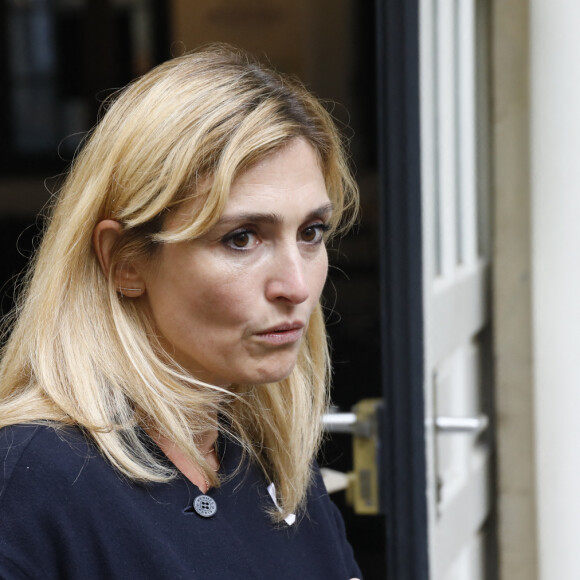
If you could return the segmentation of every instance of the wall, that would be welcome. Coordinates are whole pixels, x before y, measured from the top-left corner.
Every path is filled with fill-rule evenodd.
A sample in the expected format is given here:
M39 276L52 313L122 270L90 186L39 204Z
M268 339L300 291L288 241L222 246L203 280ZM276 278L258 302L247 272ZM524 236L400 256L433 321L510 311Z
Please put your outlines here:
M580 3L576 0L530 0L531 42L531 102L530 117L531 139L533 314L536 443L537 455L536 474L538 489L538 530L541 580L580 578L580 551L577 546L580 533L580 227L580 77L579 57Z
M295 74L321 97L326 98L330 97L346 109L350 110L351 77L353 64L352 51L353 24L352 13L352 0L292 0L203 0L172 0L172 25L173 53L178 54L210 42L222 41L244 48L260 58L266 57L275 67L285 72Z
M498 517L501 578L506 580L580 578L580 553L576 545L580 532L580 460L580 422L577 417L580 406L580 228L577 221L580 214L580 70L578 66L580 15L580 4L574 0L495 0L493 8L493 145L495 201L494 254L494 307L498 466Z
M494 207L493 224L493 310L497 459L499 574L502 580L537 580L537 538L534 417L531 262L530 215L529 106L529 27L528 0L494 0L492 7L492 107L491 116Z

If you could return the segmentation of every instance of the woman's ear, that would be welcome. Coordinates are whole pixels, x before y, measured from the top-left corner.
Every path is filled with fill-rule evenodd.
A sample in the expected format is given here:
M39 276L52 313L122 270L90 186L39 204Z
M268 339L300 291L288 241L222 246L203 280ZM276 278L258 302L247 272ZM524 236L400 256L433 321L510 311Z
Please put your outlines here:
M93 245L99 261L102 270L107 278L109 277L113 248L123 232L120 222L108 219L98 223L93 232ZM143 279L137 269L129 261L121 262L116 265L113 273L115 286L119 292L125 296L134 298L142 295L145 291L145 284Z

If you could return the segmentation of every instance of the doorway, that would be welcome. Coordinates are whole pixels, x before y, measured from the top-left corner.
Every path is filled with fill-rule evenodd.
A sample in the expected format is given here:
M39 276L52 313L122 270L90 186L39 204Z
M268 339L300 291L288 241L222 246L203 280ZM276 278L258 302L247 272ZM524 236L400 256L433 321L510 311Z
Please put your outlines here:
M441 150L434 135L430 150L425 144L425 127L430 119L445 118L452 134L479 141L485 118L476 116L461 126L469 130L462 134L454 112L460 93L458 52L446 45L450 33L453 42L463 39L459 12L470 22L481 23L486 3L481 0L398 0L393 2L362 0L237 1L215 0L156 2L149 0L41 0L29 3L1 3L3 55L0 67L2 86L12 87L1 94L0 129L10 138L3 141L0 170L0 219L5 221L6 247L15 247L18 236L21 251L14 250L14 263L5 262L5 281L21 269L39 231L36 215L49 196L43 179L60 174L78 143L61 146L67 134L85 131L93 124L102 92L120 86L162 59L212 40L230 42L252 51L282 71L298 75L314 93L327 102L349 142L362 200L362 218L356 230L329 250L331 270L324 298L334 363L333 400L338 409L348 410L361 399L384 398L381 439L381 514L361 516L354 513L342 491L333 496L345 517L349 538L366 580L451 580L445 571L435 575L437 556L432 539L437 527L439 475L435 466L435 454L450 450L437 428L433 392L466 361L483 360L486 348L454 365L454 353L446 353L442 360L427 357L434 310L429 310L426 268L432 247L425 234L427 209L434 198L424 187L441 159L429 169L424 164L428 153ZM11 58L10 34L21 34L20 41L33 38L43 29L46 42L54 48L54 59L30 77L30 67L22 72ZM15 125L11 114L15 92L37 91L41 83L46 107L53 107L57 126ZM351 436L337 434L328 439L320 458L321 464L346 473L352 468ZM432 107L450 107L445 117L428 108L419 88L429 81L428 72L449 73L450 91L433 94ZM91 68L103 49L107 55L119 49L125 56L116 67ZM469 434L453 447L492 445L492 429L483 434ZM78 50L79 29L87 25L93 48ZM485 159L476 157L478 184L485 189ZM442 232L447 227L460 231L464 221L432 221ZM432 48L441 57L424 70L419 67ZM476 279L483 293L474 299L476 306L486 299L484 274ZM489 400L472 410L492 418ZM472 338L486 341L484 324L472 331ZM3 307L6 311L11 303L11 292L5 285ZM452 158L450 174L464 165L458 156ZM149 32L150 43L140 51L144 26ZM474 21L464 16L464 5L472 6ZM87 82L70 82L79 69ZM488 507L482 524L491 527ZM99 25L116 32L99 35ZM472 40L484 36L484 23ZM462 456L451 449L451 457Z

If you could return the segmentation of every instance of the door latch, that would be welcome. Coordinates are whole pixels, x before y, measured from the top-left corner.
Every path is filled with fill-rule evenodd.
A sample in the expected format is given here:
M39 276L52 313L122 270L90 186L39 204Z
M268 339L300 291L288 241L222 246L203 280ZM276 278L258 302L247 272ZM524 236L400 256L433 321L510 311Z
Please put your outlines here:
M379 426L380 417L383 406L382 399L365 399L354 405L350 413L329 413L324 416L323 421L325 429L329 432L352 434L353 462L353 471L349 472L346 493L347 502L353 507L355 513L363 515L374 515L380 513L380 449Z

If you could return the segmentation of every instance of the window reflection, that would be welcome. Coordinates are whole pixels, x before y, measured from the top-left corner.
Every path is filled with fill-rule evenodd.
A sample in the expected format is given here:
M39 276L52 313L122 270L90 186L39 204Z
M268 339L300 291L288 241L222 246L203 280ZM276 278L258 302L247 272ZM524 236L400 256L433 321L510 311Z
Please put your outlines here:
M160 9L150 0L4 0L5 54L0 56L4 60L2 84L6 86L5 105L0 112L5 154L2 162L9 172L13 170L8 159L14 159L22 163L27 159L59 158L69 162L87 130L95 123L100 104L109 91L124 85L153 66L156 36L154 12Z
M8 28L9 69L11 80L11 95L10 103L12 111L11 119L13 140L13 146L21 153L37 153L55 148L58 132L58 128L55 78L56 74L56 62L53 14L50 0L31 0L27 2L12 2L7 13Z

